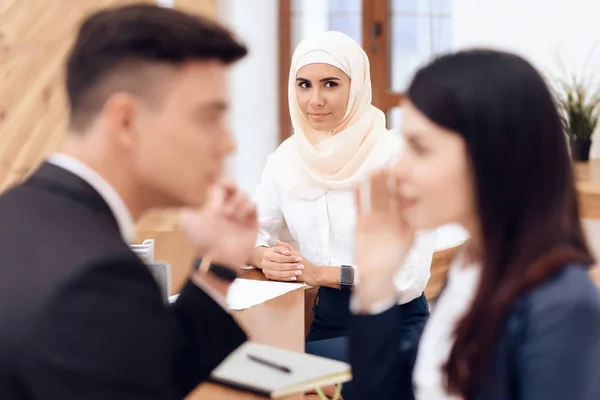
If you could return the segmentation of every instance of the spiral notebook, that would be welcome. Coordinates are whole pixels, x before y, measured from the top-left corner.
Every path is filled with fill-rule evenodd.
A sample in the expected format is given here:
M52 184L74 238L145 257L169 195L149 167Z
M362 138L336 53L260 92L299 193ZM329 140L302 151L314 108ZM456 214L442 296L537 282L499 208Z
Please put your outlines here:
M349 381L352 379L350 365L346 363L307 354L285 350L252 342L246 342L226 358L211 374L211 381L235 388L248 391L271 398L278 398L305 392L316 388Z

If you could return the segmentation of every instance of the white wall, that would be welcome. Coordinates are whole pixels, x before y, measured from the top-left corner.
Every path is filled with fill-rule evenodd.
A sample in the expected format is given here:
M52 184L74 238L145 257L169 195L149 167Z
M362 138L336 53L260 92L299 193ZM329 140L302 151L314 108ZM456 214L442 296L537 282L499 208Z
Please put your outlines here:
M563 75L555 55L559 53L567 73L583 76L595 75L595 81L600 83L600 1L596 0L454 0L454 33L453 44L455 49L477 46L487 46L515 52L529 60L543 73L550 77ZM593 252L600 258L600 220L584 220L584 227ZM600 158L600 126L596 131L591 153L592 158Z
M552 82L554 78L565 78L575 75L600 85L600 1L596 0L453 0L453 49L457 49L482 46L515 52L530 61ZM592 146L591 158L600 158L600 124L594 136L595 140Z
M593 51L594 47L600 45L600 1L594 0L454 0L453 43L455 49L477 46L487 46L516 52L530 61L542 72L556 74L560 73L555 54L559 53L569 73L584 73L583 68L590 54L594 54L587 63L587 72L594 71L600 77L600 47Z
M278 36L277 32L278 0L217 0L218 12L222 22L235 32L249 48L249 55L232 68L230 83L231 108L230 113L230 126L237 139L238 147L237 155L231 160L229 175L233 176L242 189L252 193L258 183L268 155L276 149L279 135L278 114Z

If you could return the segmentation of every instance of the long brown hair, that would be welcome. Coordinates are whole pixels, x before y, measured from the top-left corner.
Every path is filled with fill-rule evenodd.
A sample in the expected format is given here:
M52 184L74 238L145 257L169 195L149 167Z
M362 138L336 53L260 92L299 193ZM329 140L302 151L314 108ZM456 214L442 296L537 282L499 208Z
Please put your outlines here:
M480 226L482 266L481 281L469 311L456 327L456 338L446 366L449 390L468 399L476 395L483 382L490 381L494 350L510 308L520 296L555 275L568 264L575 262L590 265L593 261L584 238L580 222L573 173L564 131L553 97L544 80L530 64L516 55L488 50L472 50L442 56L417 72L407 92L411 102L433 122L460 134L465 140L474 178L474 189Z

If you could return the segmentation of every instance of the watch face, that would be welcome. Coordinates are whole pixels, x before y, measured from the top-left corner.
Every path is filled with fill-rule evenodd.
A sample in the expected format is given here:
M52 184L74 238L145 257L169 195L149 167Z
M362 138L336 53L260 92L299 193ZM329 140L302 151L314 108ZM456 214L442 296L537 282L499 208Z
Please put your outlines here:
M354 283L354 270L352 267L346 266L342 266L341 270L340 271L340 284L353 285Z

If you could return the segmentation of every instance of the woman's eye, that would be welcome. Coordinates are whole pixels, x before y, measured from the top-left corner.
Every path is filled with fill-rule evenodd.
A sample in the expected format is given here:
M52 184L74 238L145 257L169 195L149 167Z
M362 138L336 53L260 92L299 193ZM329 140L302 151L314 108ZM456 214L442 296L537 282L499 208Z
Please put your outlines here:
M423 146L419 143L417 142L413 142L412 145L412 147L415 153L419 155L423 155L427 154L428 149Z
M327 81L325 84L325 87L330 88L332 88L337 86L339 85L335 82L331 81Z
M302 82L298 84L298 86L304 89L306 89L310 87L310 84L307 82Z

